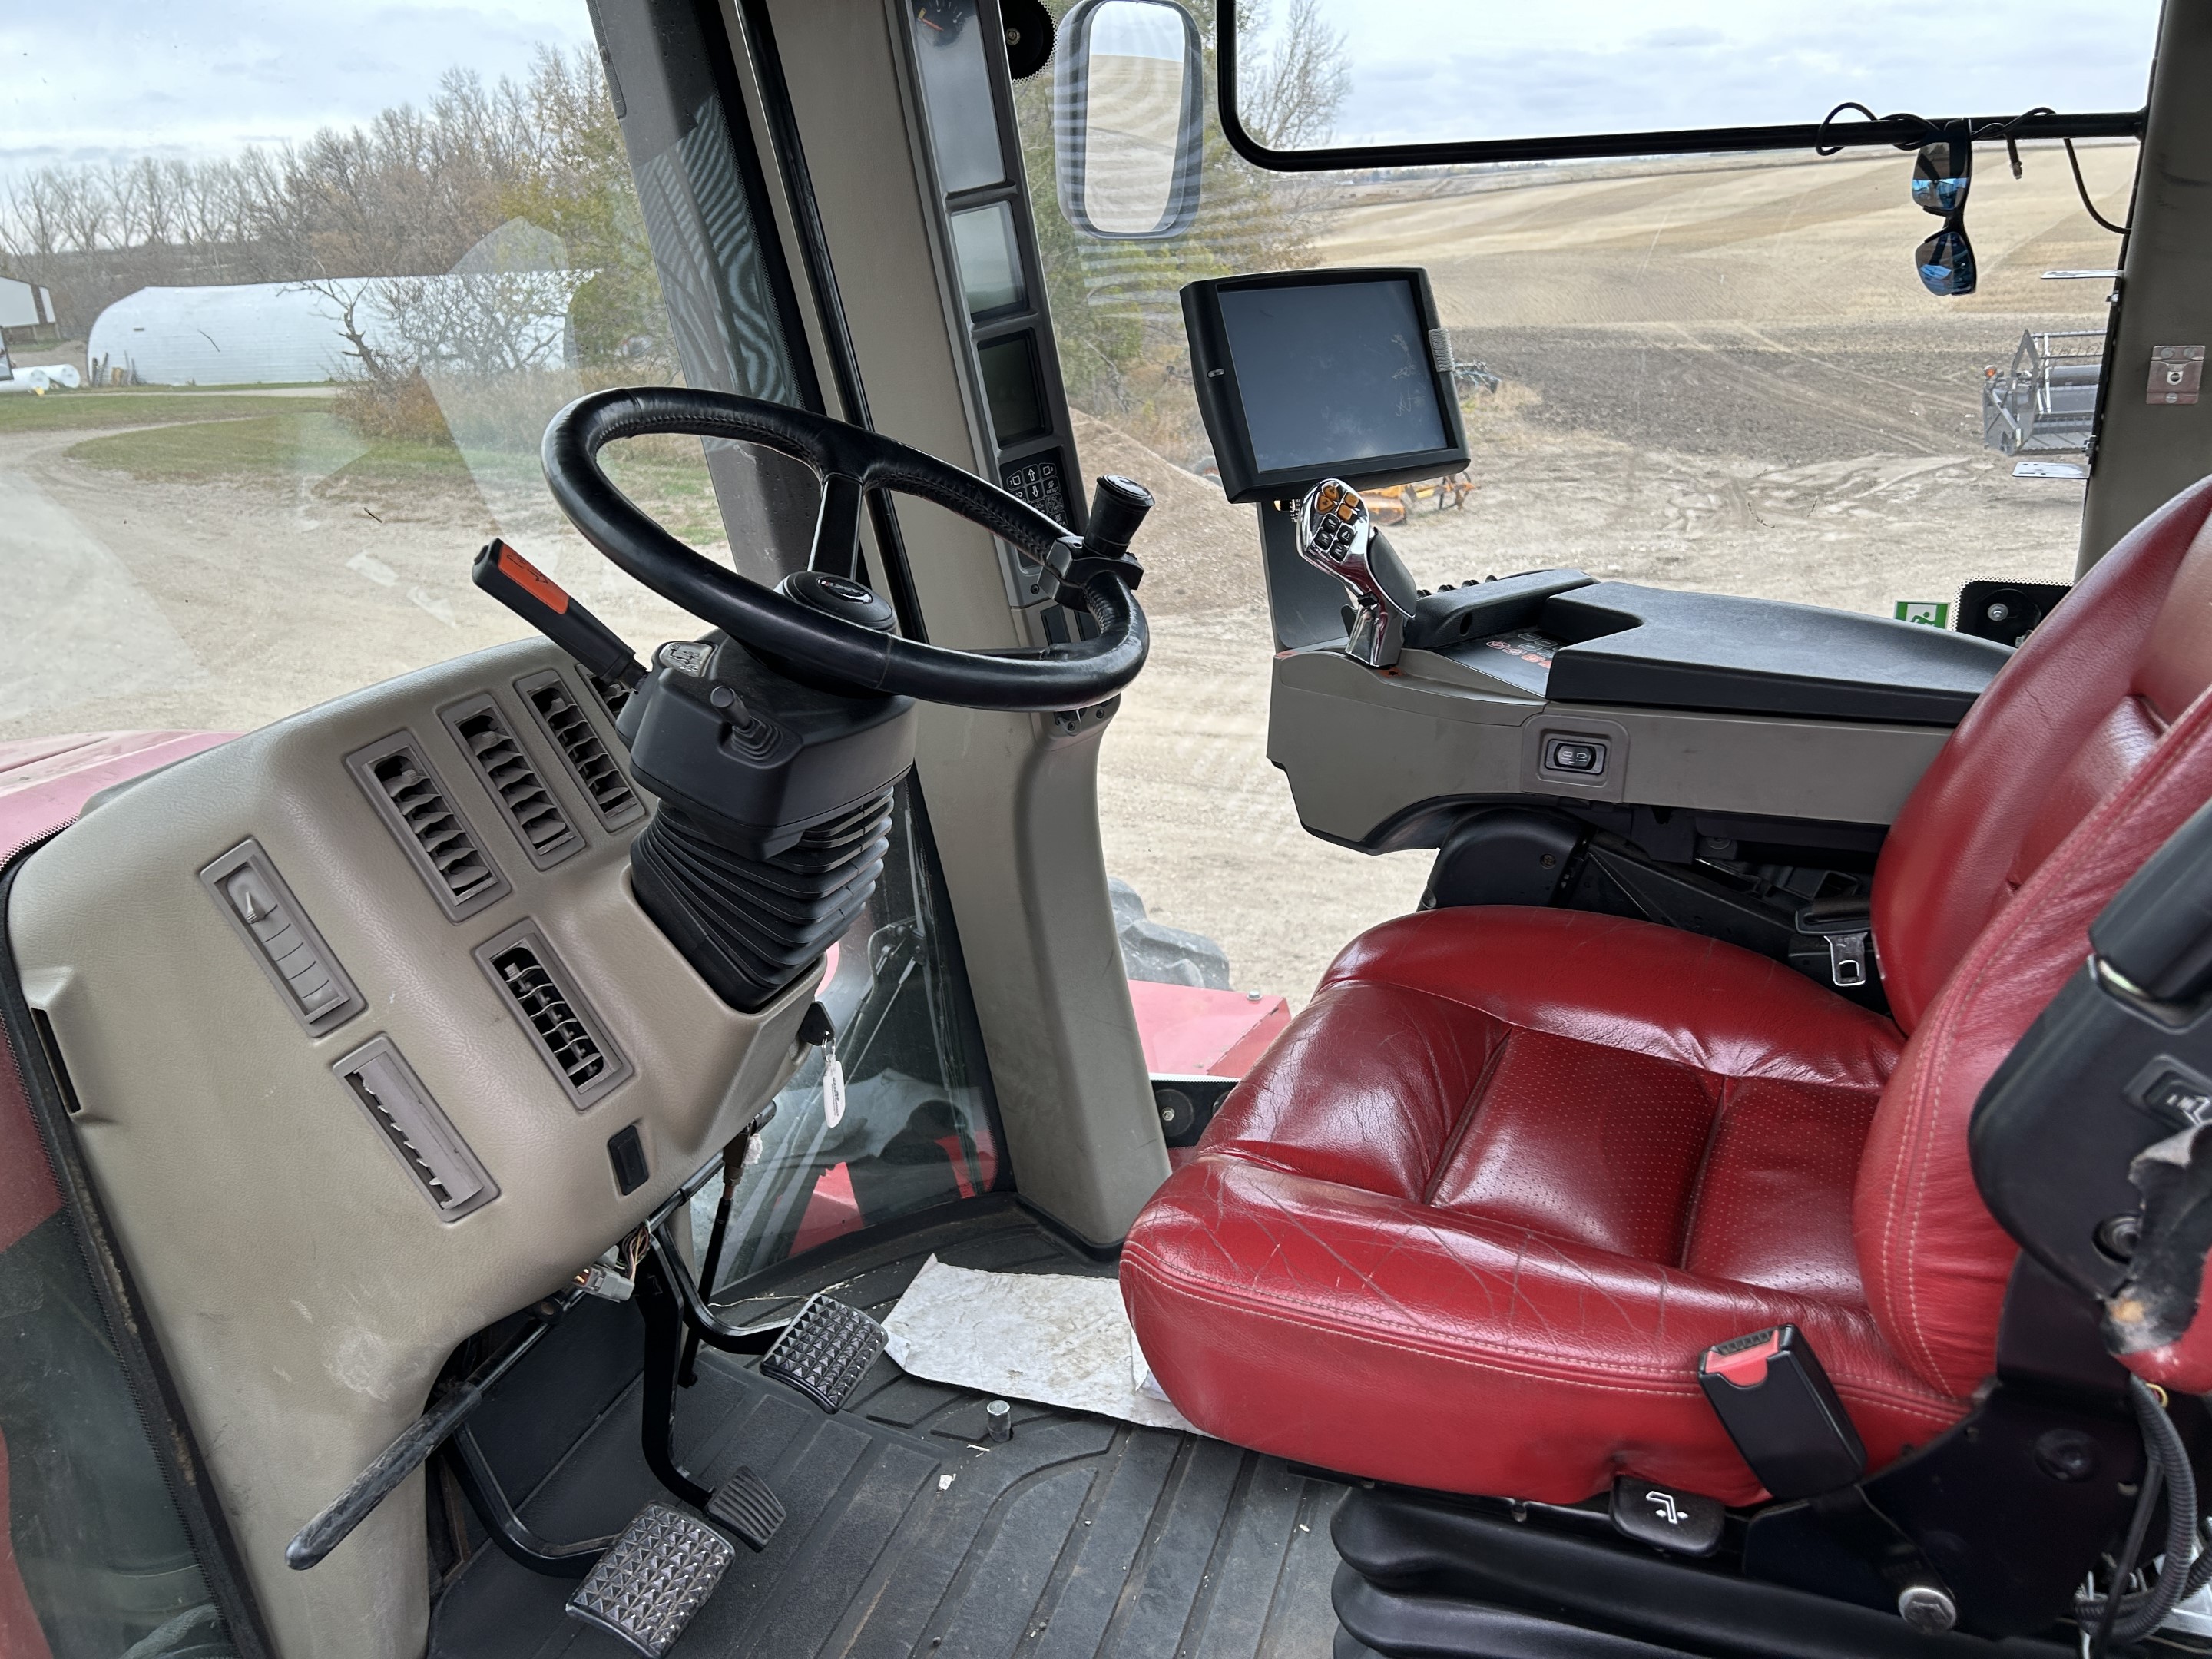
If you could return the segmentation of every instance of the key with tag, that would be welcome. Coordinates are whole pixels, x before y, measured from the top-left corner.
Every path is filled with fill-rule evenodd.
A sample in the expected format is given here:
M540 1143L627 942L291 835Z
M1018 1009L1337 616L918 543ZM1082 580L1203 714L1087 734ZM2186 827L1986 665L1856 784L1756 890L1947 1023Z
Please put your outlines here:
M836 1055L834 1035L823 1045L824 1061L821 1084L822 1107L825 1126L834 1128L841 1123L845 1109L845 1079L842 1065Z
M818 1001L812 1004L803 1018L796 1038L800 1044L822 1048L823 1061L820 1086L822 1106L826 1127L835 1127L842 1121L845 1109L845 1077L836 1054L835 1025L825 1006Z

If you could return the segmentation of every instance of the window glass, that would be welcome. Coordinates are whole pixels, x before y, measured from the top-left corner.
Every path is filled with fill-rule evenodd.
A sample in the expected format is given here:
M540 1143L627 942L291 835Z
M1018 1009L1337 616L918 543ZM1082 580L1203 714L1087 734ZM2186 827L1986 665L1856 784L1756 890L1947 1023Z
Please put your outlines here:
M1238 106L1251 124L1279 129L1278 147L1492 140L1816 123L1838 103L1853 99L1883 113L1911 110L1930 118L2007 116L2045 105L2069 113L2131 111L2143 105L2159 0L2015 0L2007 6L1929 6L1910 0L1867 0L1840 6L1809 0L1680 0L1661 9L1643 0L1569 0L1540 8L1490 0L1292 0L1279 7L1246 3L1240 10ZM1316 107L1316 89L1341 91L1334 109Z
M431 9L410 26L404 68L392 60L372 19L288 26L265 43L244 93L223 67L239 43L113 7L92 22L99 45L52 17L53 59L88 67L16 82L0 155L0 273L50 289L55 322L7 331L16 380L0 385L0 574L13 599L0 647L0 739L101 728L245 729L369 683L522 633L520 623L470 585L470 559L488 537L501 533L641 647L697 626L616 569L570 532L546 494L537 449L547 418L586 389L682 378L637 193L584 7L545 7L520 41L474 11ZM726 538L698 441L652 437L610 449L608 468L640 503L696 546L726 559ZM161 98L137 96L118 65L160 64ZM44 391L26 383L34 366L55 377Z
M1224 503L1193 394L1177 290L1195 277L1317 266L1425 265L1453 344L1472 462L1458 480L1376 493L1369 504L1425 588L1544 567L1578 567L1598 577L1821 604L1891 617L1900 602L1954 602L1970 578L2070 580L2081 514L2081 364L2097 360L2119 240L2088 218L2058 146L2024 144L2016 180L1999 145L1981 145L1965 220L1980 260L1975 294L1939 300L1921 286L1913 251L1942 222L1911 202L1912 155L1887 149L1294 176L1246 167L1210 123L1197 218L1187 236L1143 245L1085 238L1054 208L1049 88L1024 82L1015 90L1051 308L1084 469L1140 477L1161 502L1139 538L1154 650L1101 747L1101 820L1109 871L1140 892L1155 921L1217 940L1236 988L1304 1000L1331 956L1363 927L1415 906L1431 854L1364 855L1309 836L1266 750L1272 646L1254 509ZM1297 0L1267 9L1273 28L1245 101L1270 143L1362 137L1349 81L1326 67L1358 57L1330 4ZM1492 8L1425 7L1420 47L1437 70L1489 50ZM2137 150L2130 141L2079 144L2088 191L2108 218L2124 217ZM1558 66L1455 82L1466 109L1578 84ZM2138 100L2152 41L2148 9L2081 13L2125 46ZM2035 404L2035 362L2075 416L2053 420L2022 450L2004 414ZM1676 50L1616 32L1624 76L1666 79ZM1866 85L1841 63L1811 94L1814 117ZM1395 41L1400 12L1370 5L1361 19ZM1556 11L1535 11L1513 28L1558 27ZM2015 477L2023 459L2073 476ZM1211 6L1199 9L1212 73Z

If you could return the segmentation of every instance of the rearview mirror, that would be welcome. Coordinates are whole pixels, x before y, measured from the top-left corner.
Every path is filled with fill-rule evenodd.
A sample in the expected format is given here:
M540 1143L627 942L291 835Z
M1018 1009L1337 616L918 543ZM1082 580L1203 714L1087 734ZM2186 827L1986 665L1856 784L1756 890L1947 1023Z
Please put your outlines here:
M1106 240L1161 240L1187 230L1196 213L1203 146L1204 73L1199 33L1190 15L1173 0L1082 0L1062 19L1054 79L1054 118L1058 192L1064 216L1080 233Z

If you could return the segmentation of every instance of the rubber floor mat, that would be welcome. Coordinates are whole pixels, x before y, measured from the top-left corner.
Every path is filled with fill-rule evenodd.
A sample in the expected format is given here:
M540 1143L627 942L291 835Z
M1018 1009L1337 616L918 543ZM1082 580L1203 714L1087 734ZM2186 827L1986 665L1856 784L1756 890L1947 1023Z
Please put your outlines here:
M671 1659L811 1659L817 1656L1070 1659L1327 1659L1336 1632L1328 1588L1337 1565L1328 1524L1343 1488L1219 1442L1015 1401L1012 1440L994 1447L984 1439L983 1395L906 1376L883 1358L835 1417L731 1357L702 1352L696 1386L678 1395L678 1455L710 1486L742 1462L769 1480L788 1516L764 1553L742 1548L716 1593L672 1650ZM881 1318L928 1256L991 1271L1101 1272L1015 1208L988 1199L945 1222L792 1267L721 1311L734 1322L751 1322L821 1288ZM629 1651L613 1638L562 1614L572 1583L538 1576L483 1547L443 1592L433 1612L432 1659L623 1659ZM583 1436L522 1507L525 1519L544 1536L578 1537L614 1531L660 1492L639 1456L635 1385Z

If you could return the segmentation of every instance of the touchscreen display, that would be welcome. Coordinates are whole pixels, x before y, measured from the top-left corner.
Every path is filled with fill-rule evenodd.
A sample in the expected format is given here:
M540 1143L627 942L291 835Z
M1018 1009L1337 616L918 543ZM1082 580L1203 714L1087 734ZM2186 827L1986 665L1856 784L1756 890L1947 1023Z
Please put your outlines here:
M1453 441L1439 402L1416 294L1408 280L1393 279L1221 289L1218 303L1258 471L1269 473L1285 470L1356 471L1349 462L1443 449Z

